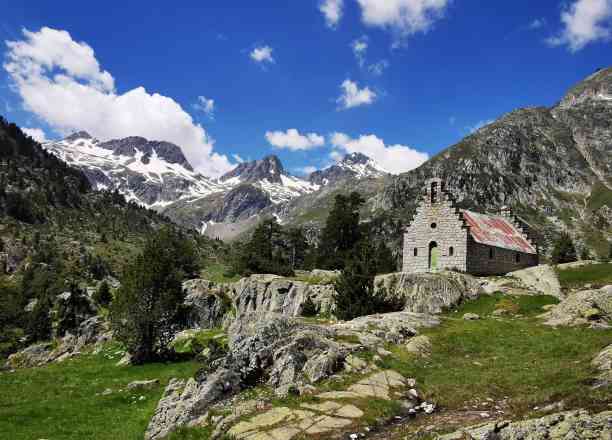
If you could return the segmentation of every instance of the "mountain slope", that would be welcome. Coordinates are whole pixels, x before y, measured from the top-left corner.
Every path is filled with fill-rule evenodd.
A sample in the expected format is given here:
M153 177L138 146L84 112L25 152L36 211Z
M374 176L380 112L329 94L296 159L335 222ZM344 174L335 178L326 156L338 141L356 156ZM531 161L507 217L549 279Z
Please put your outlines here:
M347 155L339 162L327 168L313 172L309 176L309 182L322 186L335 184L342 180L352 179L377 178L389 174L373 160L365 155L360 153L353 153Z
M131 137L103 142L93 138L85 132L78 132L58 142L44 143L44 147L70 165L83 171L95 189L116 189L128 199L147 207L159 208L182 198L202 197L217 192L223 191L225 187L194 171L178 146L167 142L149 141L141 137Z
M443 177L461 206L478 210L495 210L504 205L509 205L539 231L544 250L549 248L553 237L564 229L573 235L580 248L584 247L602 256L607 252L607 242L612 239L612 192L609 187L611 176L610 168L612 149L612 100L608 99L612 92L612 69L605 69L596 73L570 90L560 103L552 108L537 107L517 110L484 127L434 157L417 169L388 179L382 192L376 195L377 207L384 211L380 216L395 219L394 237L399 241L398 220L408 221L415 208L416 201L425 181L432 176Z

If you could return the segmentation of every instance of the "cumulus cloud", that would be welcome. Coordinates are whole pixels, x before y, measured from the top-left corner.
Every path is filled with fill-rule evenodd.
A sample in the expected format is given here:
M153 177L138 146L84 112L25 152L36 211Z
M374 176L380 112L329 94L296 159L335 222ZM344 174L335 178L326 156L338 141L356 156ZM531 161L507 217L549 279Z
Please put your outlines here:
M351 48L358 63L360 67L364 67L363 66L365 62L365 57L368 47L368 36L363 36L351 42Z
M580 50L590 43L608 40L612 35L612 0L577 0L562 11L561 18L564 28L559 35L552 37L547 40L550 45L555 46L567 46L571 52L576 52Z
M198 96L197 101L194 105L195 109L202 112L206 114L209 118L214 119L215 103L214 99L209 99L204 96Z
M417 167L426 161L429 157L427 153L421 152L404 145L385 145L383 140L374 135L363 135L356 139L353 139L349 136L343 133L336 132L331 135L330 143L337 149L332 152L332 159L337 160L341 155L338 149L346 153L362 153L374 160L384 169L393 174L397 174L411 170Z
M344 0L322 0L319 4L319 9L324 16L327 26L333 29L337 28L343 14Z
M377 94L367 87L362 88L360 89L357 83L347 79L341 85L342 92L341 96L336 100L339 105L339 109L344 110L364 105L372 104L377 99Z
M26 109L37 115L59 133L65 134L77 130L85 130L102 140L130 136L141 136L154 140L165 140L179 145L195 168L207 175L217 176L233 168L226 156L213 152L213 142L201 125L195 123L190 115L173 99L156 93L148 93L144 87L138 87L121 94L115 90L113 78L109 72L102 70L91 47L85 43L74 41L68 32L44 27L39 32L33 32L23 29L23 40L6 42L8 49L4 66L9 75L13 87L20 96Z
M443 16L450 0L357 0L362 9L362 20L364 24L371 26L386 28L392 31L400 38L407 37L420 32L424 33L430 30L434 23Z
M266 132L265 136L268 142L274 147L282 149L288 149L292 151L307 150L325 145L325 138L315 133L301 134L295 129L288 129L286 132L278 131L271 132L271 131Z
M45 133L42 129L38 128L22 128L21 130L27 135L29 136L36 141L40 143L43 143L48 141L48 140Z
M250 55L251 59L258 63L264 64L267 63L274 64L275 60L272 54L273 50L271 47L266 45L267 46L262 46L256 47L251 51Z

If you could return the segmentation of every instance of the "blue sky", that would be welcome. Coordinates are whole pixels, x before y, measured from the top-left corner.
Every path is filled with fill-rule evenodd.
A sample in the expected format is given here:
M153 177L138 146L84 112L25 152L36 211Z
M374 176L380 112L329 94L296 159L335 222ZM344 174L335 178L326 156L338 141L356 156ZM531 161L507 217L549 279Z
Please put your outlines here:
M240 160L255 159L275 152L292 173L307 167L321 168L345 152L360 151L373 156L394 173L407 170L468 134L475 127L519 107L554 104L571 85L612 61L610 38L612 0L528 1L499 2L432 0L216 1L183 2L175 9L168 2L130 1L97 3L69 1L50 2L30 0L26 2L4 1L0 23L0 39L14 43L1 45L0 114L24 127L43 130L46 139L58 138L72 130L83 127L101 139L132 134L180 143L190 160L206 174L217 175Z

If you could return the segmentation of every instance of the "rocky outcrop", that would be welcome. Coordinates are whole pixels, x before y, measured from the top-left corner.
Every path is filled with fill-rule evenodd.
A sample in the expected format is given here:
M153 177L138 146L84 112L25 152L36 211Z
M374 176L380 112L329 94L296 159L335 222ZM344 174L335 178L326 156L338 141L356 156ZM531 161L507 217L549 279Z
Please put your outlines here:
M404 310L419 313L438 313L458 305L463 301L475 298L485 293L478 279L469 275L453 272L445 272L437 274L427 273L395 273L376 277L374 286L378 289L385 289L387 297L398 299L404 302Z
M519 280L523 286L540 294L548 295L563 299L564 295L562 292L558 277L554 269L549 265L540 265L537 266L509 273L508 276Z
M107 322L101 316L94 316L81 323L75 334L69 333L59 340L59 344L55 345L50 342L36 344L28 347L23 350L13 354L7 359L6 367L14 369L17 368L27 368L39 366L52 362L58 362L79 354L84 348L90 345L95 344L99 345L109 341L111 337Z
M183 288L186 294L184 303L189 309L187 317L187 327L194 328L209 329L219 327L223 324L225 316L231 309L231 301L226 292L228 286L201 279L194 279L183 282Z
M146 435L146 439L160 439L181 425L196 424L214 404L224 401L244 389L264 382L280 396L307 391L312 384L344 370L347 356L367 348L375 350L386 342L404 342L417 333L417 327L438 324L438 319L429 316L404 312L358 318L353 321L326 326L308 325L264 309L262 314L245 314L233 322L229 330L229 350L226 356L210 363L208 367L198 372L196 377L185 382L171 381L167 388L149 425ZM354 359L349 365L355 366Z
M591 414L583 410L576 410L549 415L541 418L515 422L496 422L464 429L447 435L438 436L437 440L565 440L571 439L590 440L610 439L612 434L612 411L608 411L597 414Z
M593 359L592 364L601 374L598 376L594 385L596 387L604 387L612 385L612 344L609 345L603 350Z
M566 326L589 325L596 327L608 327L612 316L612 285L596 290L586 290L572 293L566 298L540 317L546 319L545 324L552 326Z
M230 295L234 302L237 313L237 318L250 314L256 313L260 315L271 314L279 314L291 317L300 316L306 299L310 298L318 309L318 312L326 314L332 312L333 303L332 299L335 292L333 286L327 285L321 286L308 284L274 275L252 275L233 284L230 288Z

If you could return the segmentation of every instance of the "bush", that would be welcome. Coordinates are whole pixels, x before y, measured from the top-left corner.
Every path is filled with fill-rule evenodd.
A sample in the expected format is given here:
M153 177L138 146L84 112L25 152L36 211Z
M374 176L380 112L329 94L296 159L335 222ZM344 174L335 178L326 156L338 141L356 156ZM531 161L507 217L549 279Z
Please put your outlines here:
M335 314L339 319L348 320L361 316L378 313L385 313L400 310L404 303L388 295L386 289L380 288L375 290L374 281L377 265L374 251L367 242L360 242L354 250L353 257L349 260L334 284L337 293L334 297L336 308Z
M32 311L27 317L26 326L26 333L31 341L42 341L51 339L52 329L52 320L50 315L51 309L51 301L46 295L38 300Z
M317 307L314 303L310 297L308 297L304 303L302 309L301 315L307 317L313 317L317 315L319 311Z
M120 287L111 306L111 325L118 339L125 344L132 357L134 364L143 363L167 356L173 352L168 346L176 331L184 324L185 310L183 306L184 296L182 282L185 277L197 271L197 258L192 244L179 234L165 227L147 242L143 251L126 270Z

